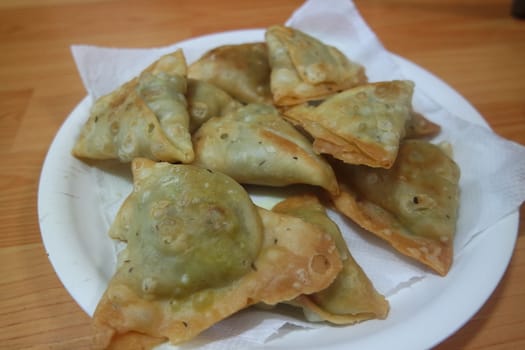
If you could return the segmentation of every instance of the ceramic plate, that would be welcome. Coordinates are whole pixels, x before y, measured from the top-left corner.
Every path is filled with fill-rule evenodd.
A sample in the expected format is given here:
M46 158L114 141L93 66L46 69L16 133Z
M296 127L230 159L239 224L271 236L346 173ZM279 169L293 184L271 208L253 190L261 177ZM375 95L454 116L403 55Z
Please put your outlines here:
M131 189L129 165L94 168L72 157L70 153L77 135L88 115L91 99L86 96L70 114L60 129L51 145L44 163L39 186L38 201L39 218L43 240L51 262L62 283L76 301L88 314L92 314L115 269L115 256L118 246L106 234L109 225L122 201ZM397 343L405 349L419 349L432 347L456 331L484 304L499 282L510 260L517 235L518 212L514 212L491 227L465 248L448 275L444 278L432 275L389 297L391 312L386 320L365 322L351 327L324 327L314 330L290 332L268 342L265 347L288 349L383 349ZM403 74L433 93L434 100L454 114L478 124L487 125L479 113L451 87L430 73L401 57L392 56L401 68ZM195 55L220 44L250 41L261 38L261 30L249 30L215 34L184 41L179 45L193 47ZM491 264L485 264L486 256L492 256ZM188 57L189 63L197 57Z

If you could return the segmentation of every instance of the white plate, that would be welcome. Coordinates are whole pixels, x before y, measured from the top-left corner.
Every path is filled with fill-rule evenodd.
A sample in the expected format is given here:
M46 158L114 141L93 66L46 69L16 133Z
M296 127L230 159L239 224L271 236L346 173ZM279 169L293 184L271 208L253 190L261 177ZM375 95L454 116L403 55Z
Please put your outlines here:
M87 117L91 101L87 96L72 112L60 129L51 145L44 163L39 186L38 201L39 220L44 244L54 269L67 290L77 302L91 316L114 270L116 245L105 235L113 214L130 188L128 167L101 169L93 169L70 155L77 134ZM488 229L483 235L467 246L446 277L430 276L390 297L391 311L387 319L382 321L370 321L350 327L326 327L305 332L290 332L267 343L265 347L278 348L323 349L382 349L397 344L402 344L403 349L420 349L432 347L456 331L484 304L499 282L510 260L516 239L519 215L516 211ZM393 56L406 76L415 81L416 86L424 86L433 93L433 98L452 113L478 124L487 125L480 114L453 89L427 71L400 57ZM202 53L207 49L221 44L243 42L261 38L261 30L249 30L221 33L197 38L180 43ZM100 188L101 182L112 188L110 192ZM101 181L101 172L105 178ZM488 255L492 259L487 263Z

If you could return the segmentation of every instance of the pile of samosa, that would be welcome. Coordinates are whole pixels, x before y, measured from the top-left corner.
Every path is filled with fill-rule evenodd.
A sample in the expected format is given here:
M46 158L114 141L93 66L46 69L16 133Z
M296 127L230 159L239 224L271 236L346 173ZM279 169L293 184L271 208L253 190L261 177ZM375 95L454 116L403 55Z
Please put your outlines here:
M447 147L428 142L441 128L412 109L413 82L405 80L368 82L364 68L337 49L297 29L281 26L267 28L264 42L217 46L188 66L182 50L164 56L111 93L96 100L74 146L73 155L83 159L112 159L131 163L134 188L121 207L109 231L110 237L127 243L118 260L117 270L94 313L95 349L148 349L167 340L174 344L187 341L219 321L251 305L286 303L301 308L308 320L347 324L388 316L389 304L354 260L337 224L328 216L327 209L339 212L366 230L389 242L396 250L444 276L451 267L458 206L460 172ZM254 205L245 186L249 185L268 186L301 186L302 192L285 199L269 211Z

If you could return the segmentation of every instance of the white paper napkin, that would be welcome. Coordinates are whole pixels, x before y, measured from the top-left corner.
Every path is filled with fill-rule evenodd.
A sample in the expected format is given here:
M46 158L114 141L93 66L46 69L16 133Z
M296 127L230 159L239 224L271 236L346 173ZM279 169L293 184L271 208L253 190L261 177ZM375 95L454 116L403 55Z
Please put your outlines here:
M455 242L455 256L459 256L463 248L490 226L517 209L525 198L525 147L499 137L486 127L465 121L455 116L429 97L430 92L425 90L425 86L416 86L414 97L414 108L442 126L442 132L435 141L449 141L454 151L454 157L461 169L461 197L457 236ZM330 1L330 6L326 6L326 0L309 0L297 9L286 23L337 47L353 60L364 64L370 81L409 79L364 21L352 1L338 0ZM144 68L163 54L182 48L190 63L202 53L202 48L181 43L165 47L145 49L128 49L106 48L78 45L72 47L72 52L82 79L89 94L95 98L107 93L136 75ZM384 243L373 236L354 231L347 220L335 213L329 213L342 228L352 253L371 279L378 290L389 297L432 273L396 254ZM291 330L290 325L301 328L329 327L324 325L306 323L297 318L260 310L248 310L221 322L181 348L201 347L205 349L236 349L264 343L280 332ZM246 38L239 37L237 42L263 40L263 35L253 36L248 33ZM215 46L227 43L216 41Z

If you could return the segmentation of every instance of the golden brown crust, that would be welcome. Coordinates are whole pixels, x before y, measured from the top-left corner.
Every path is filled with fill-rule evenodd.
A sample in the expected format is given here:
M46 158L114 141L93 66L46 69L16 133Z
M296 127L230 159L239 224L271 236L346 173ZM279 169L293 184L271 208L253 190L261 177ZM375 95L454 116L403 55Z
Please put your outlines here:
M184 95L186 91L186 62L181 50L162 57L144 70L139 76L122 85L111 93L101 97L94 102L88 119L82 128L72 151L73 156L89 159L117 159L123 162L128 162L137 157L143 157L158 161L181 162L191 162L194 156L189 131L189 118Z
M219 87L236 99L244 103L272 103L272 98L270 88L270 70L267 46L264 42L249 43L232 45L225 45L217 47L207 52L196 61L189 66L188 77L209 82Z
M422 140L407 140L402 143L397 161L391 169L375 169L362 166L343 166L336 169L340 183L341 194L332 198L336 209L367 230L387 241L398 251L428 266L441 275L446 275L452 263L453 255L453 246L459 201L459 167L439 147Z
M265 38L268 45L271 70L271 76L270 83L274 104L281 106L295 105L306 101L323 97L358 85L367 81L364 69L361 65L351 61L335 47L326 44L294 28L282 26L272 26L266 30Z
M438 134L441 130L441 126L438 124L431 121L422 114L414 111L413 110L412 115L407 124L406 129L406 133L405 138L409 139L416 138L432 137Z
M334 194L338 192L337 182L332 169L326 160L319 155L315 153L309 140L291 125L285 121L274 107L261 104L250 104L220 118L213 118L207 121L193 136L194 146L196 156L194 164L225 173L241 183L274 186L284 186L292 184L305 184L319 186Z
M388 81L364 84L359 86L328 97L319 104L313 104L306 103L287 109L283 111L284 117L294 124L303 127L314 139L314 150L319 153L325 153L350 164L361 164L373 167L389 168L395 162L400 141L404 138L406 125L411 116L412 110L412 97L414 84L409 81Z
M307 318L312 321L327 321L334 324L352 324L375 318L382 319L387 316L389 309L389 303L381 294L376 291L372 283L352 256L338 227L327 215L325 209L317 197L313 195L307 194L290 197L277 204L272 210L278 212L296 216L319 227L331 235L335 242L343 263L343 268L332 284L324 290L308 295L301 295L288 303L302 308Z
M193 79L188 79L188 84L186 96L188 104L188 110L190 117L190 132L193 133L205 122L212 117L220 117L229 113L242 106L241 102L236 100L223 90L216 86L205 81Z
M453 245L449 242L442 242L421 237L414 237L409 235L401 228L396 226L397 220L387 213L365 202L359 202L356 195L343 186L341 194L333 198L334 205L340 212L350 218L360 226L388 242L398 251L403 254L421 262L434 270L442 276L446 275L452 263L453 257Z

